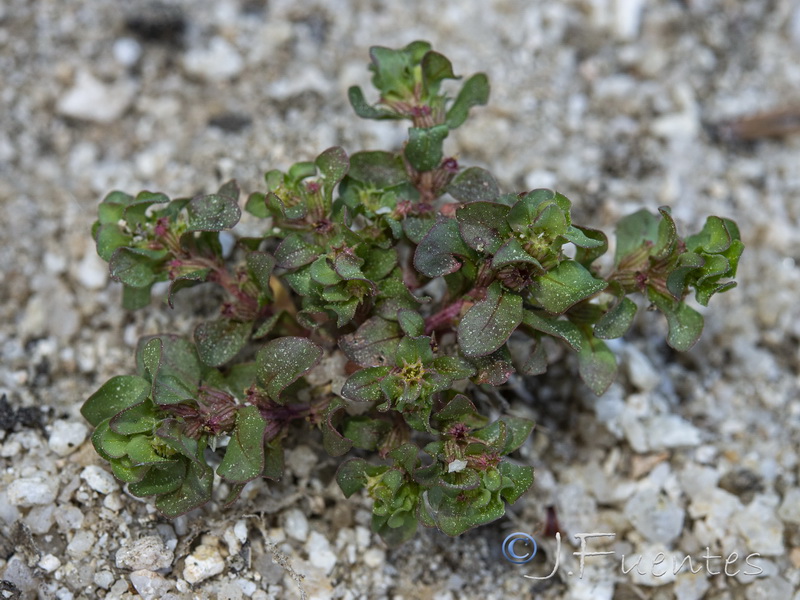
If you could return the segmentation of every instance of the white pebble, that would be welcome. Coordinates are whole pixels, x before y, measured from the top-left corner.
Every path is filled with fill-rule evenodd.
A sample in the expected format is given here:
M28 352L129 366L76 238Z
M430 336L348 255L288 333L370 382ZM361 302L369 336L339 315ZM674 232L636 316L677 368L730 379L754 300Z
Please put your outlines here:
M778 516L787 523L800 524L800 488L790 488L784 496L783 501L778 511Z
M138 61L142 53L142 47L136 39L126 37L115 40L112 50L115 60L122 65L128 67L134 66Z
M110 123L119 119L127 109L134 97L136 90L135 84L127 81L113 85L107 85L97 79L91 73L80 71L72 88L58 100L56 108L59 113L65 116L82 120L101 123Z
M286 458L286 464L298 478L307 478L318 463L319 459L316 453L307 445L301 444L289 452Z
M645 538L655 543L669 543L679 537L683 528L684 512L682 508L673 502L665 495L660 493L654 489L650 488L639 491L628 500L625 507L625 514L633 525Z
M115 578L112 572L107 570L103 570L95 573L93 580L96 585L104 589L108 590L114 582Z
M62 563L57 557L51 554L46 554L39 560L38 565L41 569L48 573L51 573L60 567Z
M746 506L744 510L733 515L732 521L746 541L749 550L767 556L782 556L786 552L783 541L784 535L784 526L775 514L775 503L772 498L760 493Z
M385 551L378 548L371 548L364 553L363 558L365 565L373 569L381 568L385 561Z
M244 62L241 56L235 48L223 38L217 36L212 39L208 48L196 49L191 50L184 56L183 65L188 74L212 82L224 81L236 76L241 72L244 66Z
M132 585L144 600L159 600L163 598L166 593L174 587L173 583L160 575L150 570L144 569L133 571L130 575L130 580Z
M335 554L332 550L326 537L314 530L310 535L305 547L309 557L309 562L316 567L320 568L327 574L329 574L337 562L337 558Z
M83 469L80 476L93 490L105 495L111 494L119 489L119 485L111 473L107 472L99 466L95 465L89 465Z
M48 444L51 450L60 456L64 457L72 453L83 443L87 436L88 432L87 426L80 422L71 421L57 420L53 425Z
M214 546L209 546L201 543L191 555L186 558L183 573L183 578L192 585L221 573L222 573L225 567L225 562L218 549Z
M58 492L58 482L57 478L43 475L18 479L10 483L7 489L8 500L11 505L27 507L39 505L45 505L54 502Z
M308 536L309 525L304 513L300 510L296 508L292 508L284 513L284 527L286 534L290 537L299 541L305 541Z
M89 530L80 530L74 534L66 549L68 555L72 558L77 560L86 557L94 547L96 540L95 534Z
M115 561L117 567L133 570L157 570L171 566L174 558L174 553L166 547L159 536L149 535L134 541L118 550L116 554Z

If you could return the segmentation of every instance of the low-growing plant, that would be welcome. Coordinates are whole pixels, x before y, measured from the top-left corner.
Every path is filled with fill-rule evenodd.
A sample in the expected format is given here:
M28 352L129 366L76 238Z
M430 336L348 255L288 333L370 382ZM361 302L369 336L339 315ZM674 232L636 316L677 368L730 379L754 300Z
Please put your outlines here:
M153 284L169 280L168 304L179 290L205 282L216 284L225 295L217 318L197 324L192 340L166 334L142 338L136 351L137 374L114 376L85 402L81 412L95 428L92 442L133 496L154 496L158 511L173 518L210 500L215 472L230 490L226 503L233 503L250 480L282 476L284 448L298 426L319 430L325 450L337 457L355 448L374 457L346 459L336 477L346 497L364 489L373 500L373 528L391 545L410 539L420 522L452 536L499 518L533 483L533 469L509 457L532 432L533 422L510 414L490 421L469 397L476 388L503 385L516 373L532 377L548 368L547 338L576 352L579 375L593 392L602 395L615 377L618 363L605 341L625 335L637 314L637 296L667 317L669 346L687 351L700 336L704 318L685 302L690 291L704 307L714 293L730 289L743 246L735 223L727 219L710 216L699 233L681 239L668 208L633 213L617 223L613 264L597 266L609 243L603 231L572 223L568 198L547 188L505 194L487 169L462 166L442 148L450 131L462 125L472 107L487 103L490 87L483 73L468 78L453 99L442 90L444 81L457 80L449 60L421 41L397 50L373 46L370 66L379 101L371 105L357 86L349 90L350 103L361 118L409 120L408 140L401 151L362 151L348 156L341 147L330 148L311 161L265 173L266 190L250 194L242 206L260 226L260 236L239 238L231 257L224 252L219 232L234 229L241 217L238 184L229 181L214 194L171 200L163 194L111 192L100 205L93 233L99 255L109 262L111 277L122 283L124 307L132 310L149 305ZM509 351L509 340L528 355Z

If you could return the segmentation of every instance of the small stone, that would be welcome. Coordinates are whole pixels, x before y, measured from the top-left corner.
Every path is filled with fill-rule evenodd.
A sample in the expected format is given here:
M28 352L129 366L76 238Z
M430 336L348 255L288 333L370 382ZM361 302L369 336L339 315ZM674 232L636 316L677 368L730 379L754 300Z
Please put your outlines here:
M708 574L703 569L696 573L691 572L687 570L680 572L675 582L673 589L676 600L700 600L704 597L710 586Z
M132 570L149 570L154 571L171 566L174 558L174 553L165 546L161 538L155 535L148 535L120 548L116 554L115 561L117 567Z
M698 446L701 441L700 430L680 416L671 414L653 416L645 422L645 434L650 449L656 451L672 448Z
M236 49L222 37L217 36L212 39L208 48L196 49L191 50L184 56L183 63L184 68L188 74L211 82L218 82L230 79L241 73L244 66L244 61Z
M55 519L61 531L64 532L80 529L84 520L84 516L80 509L70 504L60 505L55 509Z
M788 490L784 496L783 501L778 511L778 516L785 522L796 524L800 524L800 488L795 487Z
M86 557L93 548L96 541L96 536L91 530L78 530L73 536L66 549L68 555L74 559L80 559Z
M130 81L125 81L112 85L108 85L100 81L87 71L80 71L77 75L73 87L63 96L59 100L56 107L59 114L76 119L100 123L110 123L119 119L128 108L136 92L136 86Z
M225 562L217 547L202 544L197 547L193 553L186 558L183 573L183 578L191 584L195 584L218 574L222 573L225 567Z
M319 458L315 452L307 445L301 444L289 452L286 460L286 464L294 473L299 478L307 478L319 462Z
M116 61L126 67L132 67L137 63L142 54L142 46L138 41L132 38L124 37L116 40L113 45L112 52Z
M782 556L785 551L783 542L784 532L783 525L775 513L775 503L771 497L759 493L744 510L733 515L732 521L746 541L749 550L767 556Z
M652 542L668 544L679 537L683 528L684 512L682 508L673 502L665 495L660 493L654 489L644 489L633 495L625 505L625 514L633 525L644 537Z
M62 563L57 557L51 554L46 554L41 558L37 564L39 568L43 570L48 573L51 573L60 567Z
M243 591L235 582L224 582L218 587L217 596L217 600L242 600L243 596Z
M309 557L309 562L314 566L323 570L326 575L330 573L337 561L336 555L332 550L326 537L314 530L310 535L305 547Z
M308 536L309 525L304 513L299 509L293 508L288 510L284 514L284 527L286 534L290 537L299 541L305 541Z
M63 457L72 453L83 443L87 436L88 432L87 426L80 422L57 420L53 425L48 442L49 448L58 455Z
M30 595L37 589L38 581L30 567L17 555L13 555L8 561L0 578L15 585L18 590L22 593L20 597L23 598L34 597Z
M7 488L8 501L11 505L26 507L51 504L57 496L58 490L58 479L45 475L22 478L12 481Z
M133 571L130 575L130 581L141 597L147 600L161 600L167 592L173 588L174 584L155 572L145 569Z
M78 282L85 288L91 290L99 290L106 286L108 278L108 266L99 256L93 248L88 248L83 258L78 264L75 273Z
M52 526L54 521L55 505L51 504L36 506L31 509L25 517L24 522L30 529L32 533L39 535L46 534Z
M646 3L646 0L616 0L613 4L614 28L617 38L623 41L632 41L639 37L643 9Z
M781 576L774 576L756 580L746 588L745 596L747 600L773 600L786 598L787 599L791 598L794 591L794 586Z
M112 493L105 496L103 500L103 506L111 511L118 512L124 507L120 494Z
M660 376L647 356L634 346L630 345L626 345L623 352L624 356L622 362L631 383L641 392L649 392L655 389L658 385L660 381Z
M119 490L119 485L111 473L96 465L89 465L83 469L80 476L87 484L90 488L99 493L107 495Z
M378 548L371 548L364 553L363 558L364 564L373 569L377 569L382 567L385 561L385 551Z
M96 585L104 589L108 590L114 582L115 578L113 572L106 570L102 570L97 572L94 576L93 580Z

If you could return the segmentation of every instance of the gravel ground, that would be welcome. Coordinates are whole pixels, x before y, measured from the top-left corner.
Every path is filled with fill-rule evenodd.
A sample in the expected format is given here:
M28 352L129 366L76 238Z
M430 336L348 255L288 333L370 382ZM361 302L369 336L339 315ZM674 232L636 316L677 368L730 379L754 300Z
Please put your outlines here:
M227 599L301 598L484 599L800 599L800 404L798 400L800 317L800 135L741 141L742 126L717 126L733 118L800 105L800 7L792 0L607 0L452 2L201 0L164 5L93 0L7 0L0 4L0 351L0 425L0 576L2 597ZM296 442L283 483L252 485L235 508L223 513L215 503L169 523L119 487L91 446L79 408L84 399L111 375L131 372L137 336L162 331L188 332L190 321L157 302L147 313L127 314L120 309L120 288L109 282L88 234L97 203L109 189L153 189L178 197L212 189L234 176L246 190L260 189L262 172L310 158L333 144L348 149L397 148L404 138L401 125L356 120L345 100L349 84L368 85L367 50L370 45L398 46L426 38L465 74L485 70L493 83L492 100L448 141L462 163L490 167L508 191L555 185L575 202L576 222L610 229L616 219L642 206L670 204L683 231L697 227L707 213L736 218L747 246L740 268L740 287L711 301L701 342L683 356L668 350L660 317L642 314L628 338L616 344L623 373L601 399L576 382L570 358L555 365L546 377L525 383L534 402L512 401L511 409L539 423L521 456L536 467L535 485L504 519L455 539L427 530L396 551L369 532L369 507L362 497L345 501L332 476L336 465L313 439ZM534 534L540 546L534 562L511 565L500 554L501 541L514 530ZM588 540L588 550L615 554L587 557L582 578L574 552L579 532L614 532L614 539ZM562 535L558 573L536 582L552 571L559 547L545 526L549 515L557 515ZM673 571L688 554L697 572ZM183 301L184 314L199 297L190 293Z

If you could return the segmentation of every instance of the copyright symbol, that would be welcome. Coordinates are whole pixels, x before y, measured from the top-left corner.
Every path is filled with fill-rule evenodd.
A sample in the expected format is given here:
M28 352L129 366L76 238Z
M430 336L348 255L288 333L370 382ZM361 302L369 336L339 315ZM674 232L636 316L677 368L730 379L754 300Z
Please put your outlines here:
M521 532L516 532L507 536L502 543L502 553L507 560L515 564L524 564L530 562L537 553L537 543L531 535ZM520 555L517 545L519 542L527 548Z

